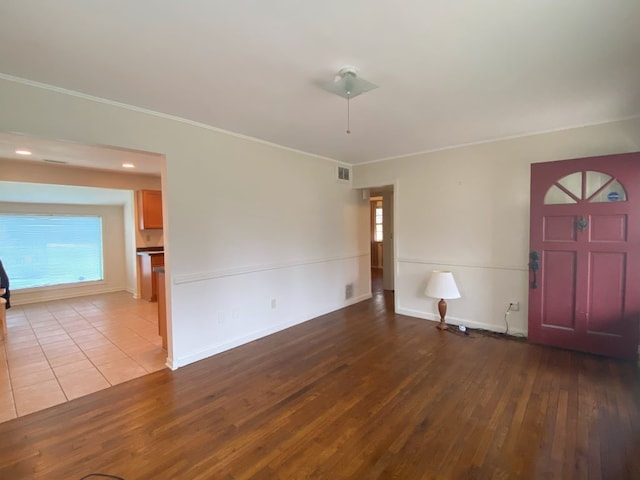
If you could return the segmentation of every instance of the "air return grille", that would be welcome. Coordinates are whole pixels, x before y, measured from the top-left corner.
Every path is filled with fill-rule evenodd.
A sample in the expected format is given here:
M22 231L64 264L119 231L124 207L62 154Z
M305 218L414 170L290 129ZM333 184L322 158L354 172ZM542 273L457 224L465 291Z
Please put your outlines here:
M64 165L69 163L66 161L57 160L49 159L43 159L44 162L55 164L59 164Z
M349 182L350 180L350 169L347 167L342 166L338 166L337 171L337 179L340 181L345 182Z

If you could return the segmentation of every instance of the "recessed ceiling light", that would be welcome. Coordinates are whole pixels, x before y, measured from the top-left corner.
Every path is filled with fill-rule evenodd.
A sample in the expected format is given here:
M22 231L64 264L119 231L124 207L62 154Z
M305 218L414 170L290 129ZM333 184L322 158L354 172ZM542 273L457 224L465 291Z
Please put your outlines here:
M122 166L124 168L135 168L135 165L131 163L123 163Z
M23 155L27 156L28 155L32 155L32 152L28 150L24 149L18 149L14 151L16 152L15 153L19 155Z

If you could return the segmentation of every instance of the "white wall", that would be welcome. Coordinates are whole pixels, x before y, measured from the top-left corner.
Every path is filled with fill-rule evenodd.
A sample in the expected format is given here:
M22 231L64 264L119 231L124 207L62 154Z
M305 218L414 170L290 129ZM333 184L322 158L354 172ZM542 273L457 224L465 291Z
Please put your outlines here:
M164 239L167 262L169 301L169 365L177 367L370 296L370 288L367 203L349 186L335 181L336 166L333 162L174 119L0 78L0 131L9 131L98 145L110 145L164 154L166 158L162 180L165 223ZM346 283L354 283L355 297L348 302L343 298Z
M103 268L104 280L99 282L89 282L85 284L64 286L56 286L22 290L12 290L12 301L15 305L94 294L118 291L127 289L127 271L126 264L123 260L125 253L124 206L68 205L60 205L27 203L16 203L0 202L0 212L13 214L26 213L36 214L89 215L102 217L104 261ZM9 277L12 272L8 271Z
M423 293L429 273L435 269L448 269L453 271L463 298L449 301L447 319L452 322L504 332L504 312L511 301L520 301L521 310L509 313L510 333L526 333L527 327L530 163L636 151L640 150L640 119L623 121L422 154L359 166L354 169L355 187L367 187L395 183L396 304L398 313L438 320L436 301L425 297Z

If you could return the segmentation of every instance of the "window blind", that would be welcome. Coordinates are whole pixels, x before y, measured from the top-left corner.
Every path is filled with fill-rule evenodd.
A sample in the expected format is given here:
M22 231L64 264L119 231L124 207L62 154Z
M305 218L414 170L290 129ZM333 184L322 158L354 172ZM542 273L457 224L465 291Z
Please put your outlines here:
M0 257L9 276L11 290L103 280L102 218L95 216L76 216L8 214L0 214Z

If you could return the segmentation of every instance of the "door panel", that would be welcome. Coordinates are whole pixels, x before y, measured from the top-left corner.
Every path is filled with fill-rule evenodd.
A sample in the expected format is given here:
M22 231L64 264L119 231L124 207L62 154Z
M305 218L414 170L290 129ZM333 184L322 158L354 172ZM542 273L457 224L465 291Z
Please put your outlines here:
M543 236L545 242L560 241L576 241L575 225L576 217L574 216L547 216L543 218L544 224L544 229Z
M543 319L544 325L569 329L575 329L575 306L574 301L575 297L576 263L576 257L575 252L565 251L546 251L543 256L542 263L542 270L546 272L542 282L544 313Z
M620 335L624 333L619 319L624 317L624 304L626 255L624 253L592 252L590 256L590 268L591 272L589 289L590 311L587 328L590 333L604 333L616 335Z
M590 241L595 242L626 242L627 238L627 216L622 214L617 215L592 215L590 218L591 229L590 227Z
M540 257L539 271L531 272L531 279L537 276L537 289L532 280L529 295L529 341L615 357L633 359L637 358L640 309L640 153L633 153L535 164L531 165L531 204L530 249Z

